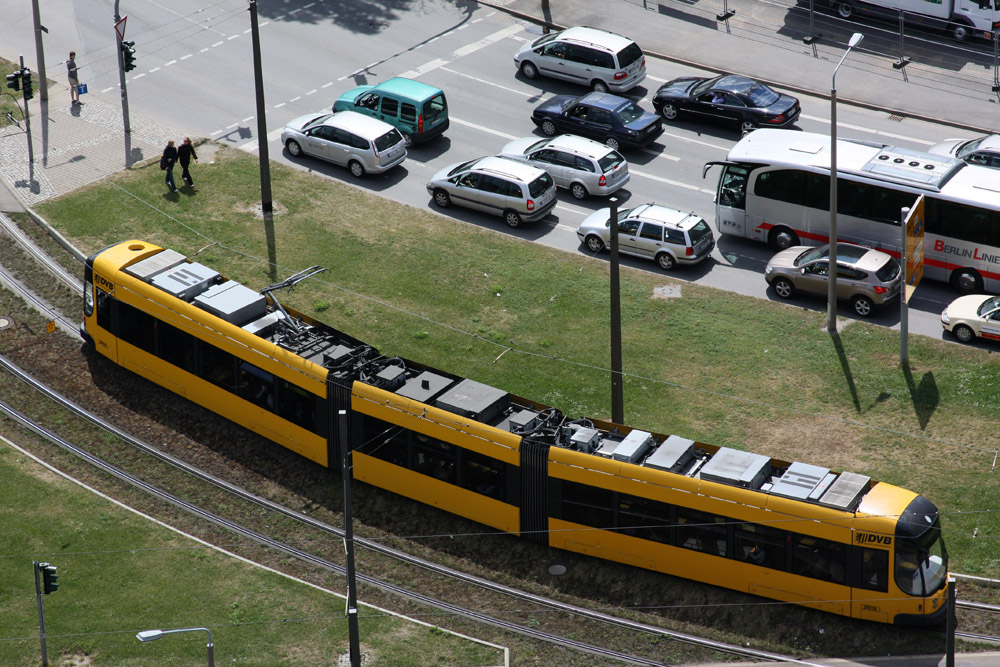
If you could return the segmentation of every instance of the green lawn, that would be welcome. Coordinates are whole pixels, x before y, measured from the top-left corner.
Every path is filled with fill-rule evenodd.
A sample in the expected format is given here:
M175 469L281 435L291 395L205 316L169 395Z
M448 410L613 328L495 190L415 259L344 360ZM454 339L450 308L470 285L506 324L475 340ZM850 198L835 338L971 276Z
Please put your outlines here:
M216 663L265 666L335 664L335 656L347 652L348 636L343 599L277 574L254 567L155 524L59 477L0 441L0 572L1 664L7 667L40 665L39 629L32 560L48 561L57 566L59 590L43 597L49 663L55 665L196 665L205 663L207 635L201 632L165 637L153 643L141 644L134 635L141 630L207 626L211 630ZM359 613L362 648L381 665L410 666L414 655L427 656L427 664L472 665L503 664L499 651L362 606ZM343 578L331 577L334 588L343 588Z
M145 239L189 254L207 246L197 260L257 289L316 263L329 271L283 295L286 302L378 347L563 409L566 413L607 418L610 410L607 261L538 246L418 208L401 206L360 189L276 164L272 165L272 183L277 212L271 230L253 213L260 196L256 157L223 148L212 165L200 163L195 174L199 190L168 196L155 161L39 207L39 211L86 253L128 238ZM995 509L995 427L1000 409L1000 375L993 353L914 336L910 341L910 368L898 366L898 332L854 321L833 338L825 330L825 314L673 280L665 274L624 269L622 285L626 423L642 428L865 474L922 492L941 507L954 571L994 577L1000 552L996 539L1000 514ZM682 298L655 299L654 287L679 283ZM500 219L484 218L487 226L502 227Z

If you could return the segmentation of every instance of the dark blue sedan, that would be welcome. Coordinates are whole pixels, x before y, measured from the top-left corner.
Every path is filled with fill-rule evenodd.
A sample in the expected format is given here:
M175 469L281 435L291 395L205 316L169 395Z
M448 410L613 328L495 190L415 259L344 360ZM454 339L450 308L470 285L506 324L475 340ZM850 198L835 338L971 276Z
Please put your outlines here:
M586 136L602 142L614 149L621 147L640 148L652 143L662 132L662 122L658 115L644 111L629 99L605 93L592 92L581 97L561 95L553 97L533 110L532 121L548 136L566 133Z

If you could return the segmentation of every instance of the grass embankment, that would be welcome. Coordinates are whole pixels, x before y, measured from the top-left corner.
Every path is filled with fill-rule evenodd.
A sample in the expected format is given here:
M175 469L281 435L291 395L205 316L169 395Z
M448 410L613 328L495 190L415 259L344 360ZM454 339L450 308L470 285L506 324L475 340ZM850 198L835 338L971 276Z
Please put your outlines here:
M166 638L153 644L140 644L134 635L141 630L209 625L218 662L265 666L331 664L348 649L348 630L342 598L241 562L142 518L59 477L0 441L0 554L0 581L4 582L0 613L4 620L0 653L0 665L39 665L39 633L32 560L48 561L58 567L59 589L44 599L49 664L98 665L204 665L208 635L201 632ZM359 626L365 650L378 665L410 665L414 655L427 656L428 664L501 664L498 651L362 606Z

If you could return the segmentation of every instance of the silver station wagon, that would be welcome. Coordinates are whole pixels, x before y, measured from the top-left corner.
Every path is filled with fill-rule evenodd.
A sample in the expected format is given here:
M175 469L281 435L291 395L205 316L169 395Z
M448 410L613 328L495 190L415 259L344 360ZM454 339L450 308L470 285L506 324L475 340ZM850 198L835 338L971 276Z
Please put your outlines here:
M539 139L535 137L522 138L509 143L502 148L501 156L529 163L545 170L552 176L557 186L567 189L577 199L584 199L589 195L608 196L623 187L630 179L627 161L619 152L603 144L586 138L573 135L561 135L550 139Z
M645 57L639 46L633 41L618 34L596 28L579 26L544 35L521 47L514 57L515 64L526 79L534 79L539 76L546 76L585 85L599 92L623 93L638 85L646 76Z
M644 204L634 208L619 210L617 224L619 252L653 260L664 270L671 271L678 265L692 265L700 262L709 256L715 245L714 237L707 223L700 216L655 204ZM610 208L605 208L595 212L583 220L577 231L578 238L592 252L596 254L606 248L610 242Z
M394 127L380 120L352 111L304 115L291 121L284 127L281 137L282 143L293 157L307 155L348 167L354 176L360 178L369 173L382 173L403 162L407 155L404 138Z
M426 186L434 201L440 208L446 208L454 204L502 216L506 224L512 227L543 218L549 214L556 204L555 183L547 172L531 165L502 157L488 156L446 167L435 174Z

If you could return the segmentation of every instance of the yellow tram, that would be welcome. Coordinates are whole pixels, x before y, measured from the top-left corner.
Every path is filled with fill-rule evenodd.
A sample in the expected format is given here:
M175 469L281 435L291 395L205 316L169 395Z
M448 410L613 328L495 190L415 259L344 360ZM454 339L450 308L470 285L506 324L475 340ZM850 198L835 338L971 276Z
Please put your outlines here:
M352 448L355 478L531 541L846 616L896 624L936 624L944 621L947 592L947 561L937 508L919 494L851 472L835 472L817 465L775 460L761 455L585 418L572 419L553 408L401 358L382 355L369 345L281 305L273 292L315 274L318 266L257 292L171 250L134 240L107 247L86 260L83 337L110 360L324 466L336 465L346 448Z

